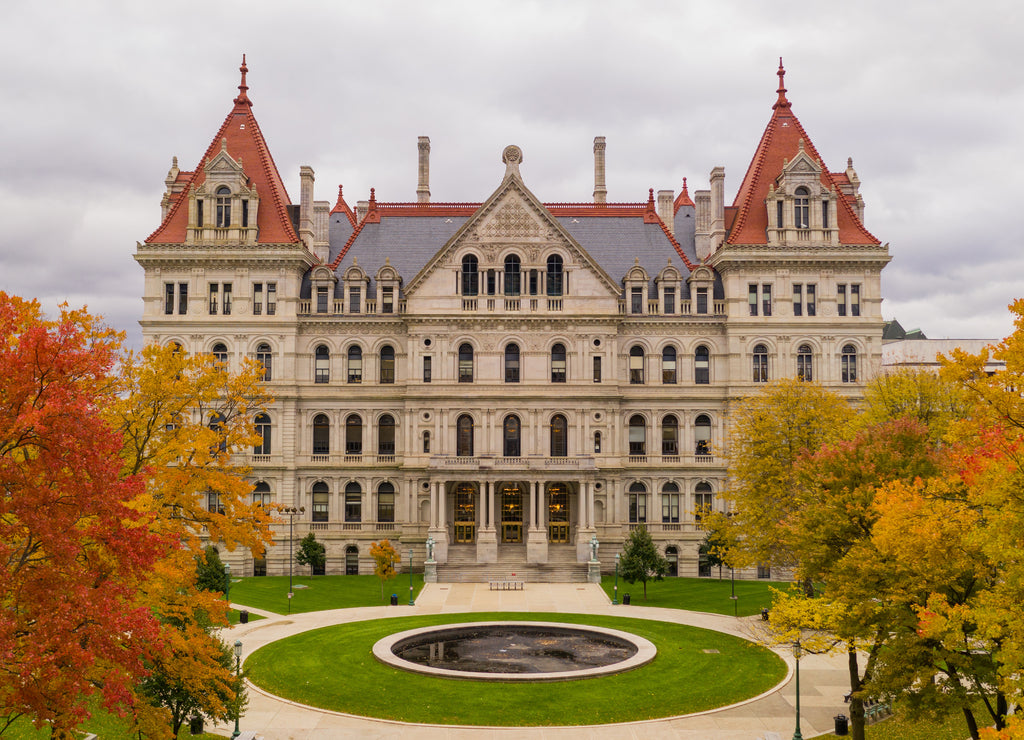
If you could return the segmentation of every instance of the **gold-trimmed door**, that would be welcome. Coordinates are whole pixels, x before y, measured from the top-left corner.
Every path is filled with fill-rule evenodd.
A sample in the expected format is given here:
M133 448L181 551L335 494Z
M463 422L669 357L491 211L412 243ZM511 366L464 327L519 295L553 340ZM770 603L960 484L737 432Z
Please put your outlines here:
M548 538L550 543L568 543L570 539L570 513L568 489L565 484L553 483L548 486L548 527L549 533Z
M521 488L514 484L505 484L501 491L500 513L501 519L501 543L521 543L523 539L523 493Z
M475 543L476 523L476 500L477 496L475 487L469 483L461 483L456 486L455 495L454 518L454 543Z

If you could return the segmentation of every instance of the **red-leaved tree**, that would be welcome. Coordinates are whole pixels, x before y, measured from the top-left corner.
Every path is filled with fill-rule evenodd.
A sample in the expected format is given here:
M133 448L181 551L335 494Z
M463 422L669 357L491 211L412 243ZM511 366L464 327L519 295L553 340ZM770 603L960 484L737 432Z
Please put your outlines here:
M125 505L143 490L140 478L121 475L121 440L101 418L99 406L107 391L120 337L85 312L62 309L57 320L46 320L38 304L0 293L0 734L20 715L52 728L54 737L66 737L87 716L90 699L98 693L104 706L123 706L143 670L143 660L157 633L155 619L135 598L137 582L166 548L165 539L153 534L146 516Z

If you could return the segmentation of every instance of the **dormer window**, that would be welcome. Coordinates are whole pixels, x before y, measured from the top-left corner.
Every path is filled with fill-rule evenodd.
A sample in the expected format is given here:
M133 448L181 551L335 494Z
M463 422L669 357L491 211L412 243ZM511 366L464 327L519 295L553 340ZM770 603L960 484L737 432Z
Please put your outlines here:
M809 190L803 186L796 188L794 200L794 224L797 229L808 229L810 225Z
M216 226L219 228L226 228L231 226L231 191L225 185L216 190Z

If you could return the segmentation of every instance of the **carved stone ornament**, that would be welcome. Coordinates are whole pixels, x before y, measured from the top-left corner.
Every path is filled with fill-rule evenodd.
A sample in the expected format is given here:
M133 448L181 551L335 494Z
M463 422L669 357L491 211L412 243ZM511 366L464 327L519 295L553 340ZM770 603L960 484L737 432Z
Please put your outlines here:
M504 203L490 219L479 229L481 236L488 237L538 238L541 234L541 227L537 220L520 202L510 199Z

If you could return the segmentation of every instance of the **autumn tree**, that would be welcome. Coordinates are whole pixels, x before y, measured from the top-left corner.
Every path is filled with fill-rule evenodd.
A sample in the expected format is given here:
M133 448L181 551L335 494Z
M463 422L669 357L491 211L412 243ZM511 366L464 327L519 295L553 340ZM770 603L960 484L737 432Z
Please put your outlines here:
M375 563L375 575L380 579L381 587L381 598L384 599L384 586L387 580L397 577L396 565L402 560L400 554L389 541L385 539L378 543L371 543L370 554Z
M171 543L152 530L150 514L127 505L143 494L143 479L136 474L121 475L121 438L104 421L100 413L121 339L87 313L62 307L56 320L45 319L38 303L0 293L0 607L0 734L19 716L27 716L38 727L51 726L53 737L65 738L88 714L87 705L97 693L107 708L124 703L144 670L144 658L161 644L154 615L136 599L136 585Z
M317 542L314 532L309 532L300 542L295 558L297 563L301 565L308 565L311 569L311 574L315 574L317 570L321 570L325 567L326 559L326 549L323 543Z
M644 595L644 600L647 601L647 581L661 581L669 570L669 563L659 551L645 525L640 525L632 530L624 543L619 564L619 571L625 581L632 584L638 582L643 583Z

